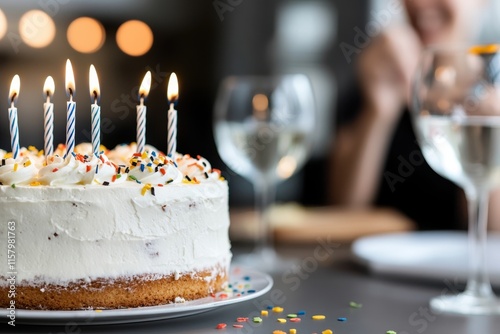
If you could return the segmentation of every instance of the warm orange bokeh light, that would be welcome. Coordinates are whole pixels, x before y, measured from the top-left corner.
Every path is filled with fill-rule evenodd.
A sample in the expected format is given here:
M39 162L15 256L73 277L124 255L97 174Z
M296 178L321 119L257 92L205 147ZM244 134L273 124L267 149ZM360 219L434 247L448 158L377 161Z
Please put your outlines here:
M141 56L149 51L153 43L153 35L152 31L149 26L145 23L141 21L135 20L131 20L122 24L118 29L116 37L116 40L119 47L123 52L131 56Z
M6 17L2 10L0 8L0 39L2 39L5 35L7 31L7 22Z
M48 46L54 39L56 32L56 28L53 20L48 14L40 10L30 10L22 16L19 22L19 32L22 40L29 46L36 48L42 48Z
M105 39L105 32L104 28L100 22L90 17L80 17L72 22L67 29L67 39L72 48L81 53L92 53L98 51L103 46Z

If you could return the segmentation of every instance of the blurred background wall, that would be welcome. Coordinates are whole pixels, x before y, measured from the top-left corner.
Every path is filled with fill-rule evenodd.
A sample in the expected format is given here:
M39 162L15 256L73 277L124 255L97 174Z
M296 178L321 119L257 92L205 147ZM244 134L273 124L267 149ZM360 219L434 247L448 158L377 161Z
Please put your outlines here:
M102 144L110 148L118 144L135 141L135 108L138 88L146 71L152 70L153 85L147 101L147 143L165 151L167 108L166 92L168 77L174 70L179 77L180 88L178 131L178 152L201 154L222 170L231 185L230 201L233 206L253 204L252 185L225 167L218 156L212 134L212 112L219 82L227 75L239 74L306 73L311 79L314 89L319 118L312 157L302 171L279 186L278 197L280 201L296 201L309 205L326 205L326 180L328 152L335 133L335 116L354 83L354 61L357 54L348 46L355 46L360 30L366 33L367 23L377 21L376 14L388 7L389 0L188 0L106 0L27 0L0 2L4 17L0 16L0 34L5 27L5 32L0 42L0 148L10 151L7 107L10 82L14 74L20 74L21 89L18 101L20 137L21 146L33 145L39 148L43 147L43 83L49 74L55 79L55 143L65 142L65 61L69 58L73 64L76 81L77 123L77 142L90 141L90 98L88 84L88 74L90 63L96 66L101 88ZM116 37L121 25L130 20L140 20L149 27L153 38L152 44L143 55L130 56L118 46ZM89 53L78 52L68 41L68 27L80 17L90 17L102 24L102 45ZM76 36L76 44L100 33L89 29ZM30 47L23 39L23 30L26 40L49 40L43 48ZM47 14L46 18L36 14L23 21L22 16L30 10L39 10ZM145 32L136 45L147 44L148 36ZM399 17L392 15L389 20L404 20L403 12ZM53 40L50 36L50 22L54 23ZM24 22L24 28L20 28L20 21ZM386 23L380 21L382 29Z

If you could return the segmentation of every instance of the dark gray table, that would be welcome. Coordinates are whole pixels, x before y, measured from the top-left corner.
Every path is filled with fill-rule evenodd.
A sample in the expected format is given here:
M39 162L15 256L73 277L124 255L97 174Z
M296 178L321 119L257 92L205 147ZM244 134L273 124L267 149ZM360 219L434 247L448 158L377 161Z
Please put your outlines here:
M275 330L281 330L288 333L290 328L296 328L298 333L320 333L326 329L331 329L336 334L354 333L385 334L387 330L393 330L400 334L451 334L470 333L479 334L500 333L500 316L462 316L435 314L429 308L428 303L429 299L445 290L462 289L453 282L422 282L401 278L374 276L350 259L348 245L331 248L331 254L317 252L319 245L306 246L280 247L279 250L282 255L296 258L295 270L290 269L273 275L274 285L270 292L253 300L220 308L196 315L174 319L140 323L103 326L16 326L16 330L5 326L6 320L2 319L0 332L7 333L152 333L226 333L271 333ZM238 317L250 317L259 313L264 306L269 304L281 306L285 311L280 315L270 312L259 325L248 321L241 330L232 327ZM276 319L301 310L307 311L301 322L280 324ZM326 320L311 320L312 314L322 314L326 316ZM356 309L348 306L351 301L361 303L363 307ZM219 323L225 323L229 326L222 331L214 328ZM337 320L341 317L346 317L345 323ZM240 250L235 247L235 254Z

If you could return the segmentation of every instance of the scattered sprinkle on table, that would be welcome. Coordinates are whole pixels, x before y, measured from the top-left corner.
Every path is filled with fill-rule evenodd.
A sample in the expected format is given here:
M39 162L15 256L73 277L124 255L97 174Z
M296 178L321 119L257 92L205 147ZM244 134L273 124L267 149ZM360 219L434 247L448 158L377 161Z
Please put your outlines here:
M279 313L283 312L283 308L281 307L276 307L278 306L274 307L273 306L272 311L275 313Z
M238 322L247 322L248 320L248 318L246 317L239 317L235 320Z
M307 313L305 311L301 310L302 311L298 311L297 314L298 315L304 315Z
M325 329L327 330L322 331L322 334L333 334L333 331L329 329Z
M287 321L287 320L283 318L279 318L276 320L280 323L286 323Z
M273 308L273 306L272 305L268 305L267 308L268 310L272 310Z
M256 323L261 323L263 321L261 317L253 317L253 322Z
M288 313L287 318L297 318L297 314L289 314Z
M289 334L297 334L297 330L292 328L292 329L289 330Z
M275 330L274 329L273 334L288 334L286 332L279 330Z
M223 323L219 323L216 327L216 329L223 329L227 327L227 324Z
M268 316L268 311L266 310L262 310L261 312L261 316Z
M339 322L343 322L347 321L347 318L345 317L340 317L337 319Z
M349 304L350 307L353 308L361 308L362 306L362 304L352 301Z
M324 320L326 318L325 315L313 315L312 318L314 320Z
M295 318L291 318L290 321L293 322L300 322L301 320L302 319L297 317Z
M397 334L397 332L392 330L388 330L387 332L386 330L386 334Z
M244 326L240 324L233 324L233 327L236 328L243 328Z

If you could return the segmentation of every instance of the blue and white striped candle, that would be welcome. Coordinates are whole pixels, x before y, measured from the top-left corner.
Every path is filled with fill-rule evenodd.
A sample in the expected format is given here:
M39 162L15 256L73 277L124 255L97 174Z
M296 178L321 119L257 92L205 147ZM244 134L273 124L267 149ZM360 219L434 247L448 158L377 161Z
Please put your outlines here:
M75 130L76 108L76 102L73 101L73 96L75 92L75 81L73 71L69 58L66 63L66 92L69 97L69 101L67 103L67 111L66 134L66 152L65 157L69 154L73 152L75 147Z
M11 145L13 157L15 159L18 157L20 148L19 147L19 133L18 124L17 109L15 106L15 102L19 96L20 86L20 79L17 74L13 77L10 88L9 98L11 105L9 109L9 118L11 141Z
M167 92L168 101L170 105L168 112L168 140L167 155L174 158L176 151L177 141L176 143L177 131L177 110L175 110L175 103L177 102L179 94L178 82L176 74L172 73L169 79L168 85Z
M145 76L141 84L139 91L139 97L140 103L137 107L137 128L136 133L137 147L136 152L143 152L145 147L146 141L146 113L147 109L144 102L148 95L150 90L151 84L151 73L152 72L148 71Z
M50 100L52 95L54 94L55 88L54 79L50 76L48 76L45 81L43 91L46 96L46 101L43 106L44 110L44 152L46 157L47 157L53 154L53 112L54 106Z
M89 87L91 100L93 103L91 106L91 128L92 148L94 154L99 155L100 149L100 107L98 103L100 96L100 90L98 78L94 65L91 64L89 72Z

